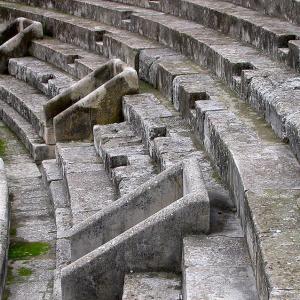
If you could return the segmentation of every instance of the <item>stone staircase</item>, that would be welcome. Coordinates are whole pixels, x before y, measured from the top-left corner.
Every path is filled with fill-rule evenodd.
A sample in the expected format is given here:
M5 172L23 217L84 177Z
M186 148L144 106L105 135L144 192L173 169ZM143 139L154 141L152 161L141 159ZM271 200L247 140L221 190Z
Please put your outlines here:
M53 299L297 299L300 294L297 256L299 251L298 222L299 156L299 29L297 15L290 12L290 0L280 6L287 13L279 19L267 15L278 15L279 8L272 9L273 1L261 3L256 1L168 0L149 1L125 0L72 0L64 1L17 0L0 2L0 18L4 21L25 17L42 23L46 37L31 42L28 56L9 60L8 73L0 76L1 118L24 144L36 162L40 163L44 182L49 189L57 230ZM110 59L119 58L137 70L140 78L140 94L124 96L122 103L123 120L119 123L96 125L93 132L94 144L90 139L73 142L55 142L52 123L45 120L43 105Z

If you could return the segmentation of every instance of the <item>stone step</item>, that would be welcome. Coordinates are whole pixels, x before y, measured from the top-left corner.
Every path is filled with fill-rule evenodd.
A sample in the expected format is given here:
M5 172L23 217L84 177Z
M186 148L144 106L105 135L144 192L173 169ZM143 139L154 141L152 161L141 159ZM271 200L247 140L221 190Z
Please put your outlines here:
M247 242L257 283L258 291L261 298L272 295L284 298L286 288L290 291L291 295L297 293L298 280L299 276L295 270L294 260L299 246L295 238L297 224L291 221L296 213L293 204L295 200L287 201L295 195L300 184L299 169L299 164L287 145L276 142L266 142L260 139L254 131L240 121L235 115L224 108L222 109L217 101L203 100L196 102L197 120L197 134L199 139L219 170L221 176L232 192L238 212L241 217L243 229L247 234ZM285 257L280 263L274 265L274 257L283 257L283 252ZM285 281L277 275L285 273ZM275 238L274 232L278 233ZM269 267L271 263L273 268Z
M49 97L53 97L59 94L60 92L74 84L77 80L75 78L63 71L62 71L50 64L40 60L33 57L24 57L20 58L14 58L9 60L9 65L8 67L10 75L14 76L19 79L31 85L39 90Z
M220 236L190 236L183 239L183 261L182 265L183 277L183 299L191 300L194 299L233 299L241 300L246 299L259 299L256 288L256 284L246 243L244 238Z
M212 63L209 67L212 71L216 72L221 79L227 78L231 87L241 93L242 97L256 109L263 112L267 119L278 136L284 140L289 141L295 154L300 157L299 141L297 117L294 118L295 112L297 116L298 108L290 108L291 102L285 99L284 95L288 95L297 106L298 89L293 87L298 84L294 73L287 71L280 65L276 64L267 58L251 48L234 41L230 38L210 30L201 27L201 25L176 18L172 16L165 16L159 20L154 20L154 15L147 16L152 20L146 19L147 15L137 15L140 25L149 22L156 28L161 28L159 32L165 32L167 29L166 36L173 37L164 41L163 37L160 38L155 35L149 36L155 39L174 48L193 59L197 63L208 67L207 62ZM258 77L258 82L275 81L277 88L275 93L271 93L266 98L264 90L264 85L258 84L252 84L252 78ZM33 9L29 7L20 5L13 11L17 16L17 13L24 14ZM10 3L2 2L1 7L1 11L5 12L7 10L11 12L14 4ZM184 47L185 44L195 45L194 49L190 49L190 53L185 52L191 47ZM42 14L46 10L36 9L33 11ZM234 48L232 56L228 51L228 47ZM58 13L53 14L62 20L62 16ZM283 103L278 103L278 99L282 99ZM283 85L281 78L286 78ZM219 38L213 38L216 33ZM142 29L138 32L143 34ZM192 38L187 39L187 35ZM262 99L264 103L260 105ZM172 40L177 41L173 44ZM73 23L73 17L70 17ZM254 68L256 70L247 70ZM198 43L201 47L196 46ZM37 14L33 15L37 18ZM173 21L175 25L171 25ZM150 29L148 33L152 33ZM210 57L214 59L206 59Z
M181 17L185 19L190 20L226 34L252 45L277 59L285 61L287 63L291 64L293 58L282 59L278 52L281 47L289 50L289 41L297 40L300 34L299 27L281 19L277 19L264 15L263 12L258 12L223 1L206 0L202 1L180 0L175 2L171 0L161 0L153 2L154 9L169 14ZM297 52L293 52L290 56L297 56ZM103 1L102 7L106 5L106 1ZM123 1L117 0L113 1L123 3ZM150 1L150 8L152 5L152 1ZM97 5L101 5L99 2Z
M28 0L14 0L14 2L50 9L58 10L68 14L79 16L84 18L88 18L108 24L112 24L114 26L127 28L126 22L130 19L131 14L135 12L144 13L152 13L141 7L136 7L129 5L124 5L124 1L122 4L116 3L112 1L98 1L94 0L84 1L78 1L68 0L68 2L63 3L59 1L53 1L50 3L44 3L40 0L36 1Z
M54 39L49 37L45 37L41 40L35 40L33 41L29 50L31 56L38 58L38 59L49 63L67 72L73 76L81 79L97 68L107 61L105 57L86 51L79 47L59 41L58 39Z
M42 138L39 137L32 125L19 114L10 106L1 100L0 99L1 106L0 113L1 119L16 135L20 139L31 155L36 162L40 162L46 159L53 158L55 155L54 146L45 144Z
M2 299L20 300L31 299L52 299L53 274L55 269L55 264L56 256L55 252L56 236L56 228L51 209L50 199L44 186L41 177L38 167L24 147L19 139L1 122L0 136L2 141L5 141L5 151L6 155L4 157L10 197L9 202L10 209L9 213L10 221L9 227L10 233L9 239L10 245L7 268L9 276L6 275L6 279L5 292ZM5 228L1 222L1 241L3 240ZM20 248L24 249L18 255L13 251ZM5 246L1 244L1 255ZM1 211L1 221L3 220L3 215L4 211ZM4 181L1 177L1 185ZM27 276L23 276L25 272Z
M147 270L167 270L173 273L180 272L182 242L182 238L188 232L207 232L209 221L209 199L196 158L194 157L182 162L151 179L133 193L121 198L112 206L83 223L77 230L73 230L70 236L72 247L72 263L62 269L62 294L68 299L114 299L122 297L124 278L130 271L137 272L147 272Z
M112 183L106 173L105 168L101 160L97 155L92 143L77 142L79 143L57 143L56 148L57 160L68 195L68 199L70 204L70 208L72 213L72 222L74 226L85 220L87 218L109 206L116 198L116 192Z
M277 17L285 19L294 23L300 25L300 7L299 2L290 0L275 2L271 0L267 1L258 0L260 1L250 0L252 1L244 0L223 0L231 3L256 10L264 13L268 15Z
M131 125L135 132L142 140L150 156L157 165L158 170L163 171L177 163L183 159L195 153L197 153L201 167L204 171L204 178L211 200L224 194L224 189L214 175L214 171L210 164L207 160L204 153L195 142L191 134L191 130L186 121L181 118L178 114L161 95L156 93L157 97L149 93L142 94L123 97L123 112L125 120Z
M42 177L46 186L48 186L50 185L52 181L57 181L62 180L62 175L58 166L56 159L50 159L48 160L44 160L41 165L40 172L41 170Z
M42 94L34 88L20 80L8 75L0 75L0 93L1 99L13 108L25 119L29 122L41 138L48 144L55 144L54 137L53 128L52 124L47 124L43 112L43 105L48 101L47 97Z
M155 165L149 156L147 149L143 146L141 138L137 136L131 126L127 122L108 125L98 125L94 127L94 138L97 151L100 156L103 160L106 169L110 175L113 181L117 185L119 195L123 196L133 191L158 173Z
M140 51L146 49L150 49L161 48L161 46L157 43L141 36L133 34L129 32L124 32L124 31L120 34L108 33L103 36L103 54L110 58L119 58L128 64L133 67L138 71L139 69L139 57Z
M49 14L49 10L36 7L31 7L16 3L1 1L0 5L1 9L0 14L4 20L8 17L12 19L22 16L41 22L43 25L44 31L50 36L64 42L78 46L86 50L93 51L101 54L99 44L103 43L103 35L106 33L121 33L122 31L111 26L90 20L53 11Z
M172 101L173 97L173 85L174 79L178 76L199 74L200 73L208 73L197 65L193 63L183 55L181 55L170 49L166 48L157 50L155 49L150 49L141 51L140 56L140 60L139 64L140 68L139 73L140 78L151 84L154 87L160 90L163 95Z
M73 224L72 212L68 195L67 189L63 180L62 172L55 158L50 160L45 160L42 162L40 170L41 170L42 178L46 187L48 188L48 193L51 200L52 208L55 219L57 233L56 248L56 266L55 279L53 287L53 295L54 299L61 299L60 288L59 286L60 282L60 272L61 268L67 265L71 260L71 250L69 241L65 238L68 231L72 228Z
M232 73L230 77L240 72L241 68L252 68L261 67L262 63L262 56L259 60L256 56L261 56L258 51L253 51L252 47L247 47L240 43L213 30L208 29L197 23L185 20L181 20L174 16L163 14L150 10L145 12L137 10L136 12L132 13L129 20L130 24L127 26L129 30L140 34L163 43L168 46L173 47L187 55L191 56L196 54L196 61L199 57L192 47L184 47L181 40L186 39L184 43L188 42L199 44L203 47L209 49L207 55L221 55L230 62L229 71ZM101 18L93 13L87 14L85 9L84 2L73 0L72 3L77 7L76 14L86 18L94 19L101 22L118 27L123 27L111 21L111 18ZM106 1L97 1L96 5L92 6L94 11L100 10L108 15L110 15L116 12L116 8ZM66 6L61 7L58 3L57 8L69 14L75 13ZM217 65L213 66L215 72L220 72ZM165 39L161 34L163 33L172 38ZM271 64L270 60L266 59L263 63ZM207 64L207 61L202 60L201 63ZM214 48L217 44L219 49ZM227 80L231 81L232 79L228 77ZM238 60L233 58L238 56ZM165 30L170 31L165 33ZM148 29L150 25L151 30Z
M177 274L161 272L150 272L148 273L134 273L126 275L124 281L124 286L122 300L136 300L145 299L168 300L181 300L181 279Z
M205 21L208 26L218 26L219 30L226 31L232 30L232 26L226 22L231 17L235 26L240 25L242 20L246 28L255 25L253 28L257 27L258 32L264 32L271 37L279 33L287 33L293 32L297 24L300 25L300 20L299 15L300 7L297 2L291 0L276 2L272 1L238 0L224 0L220 1L204 0L199 1L183 0L178 1L166 0L151 1L151 0L142 1L130 0L109 0L118 3L129 4L134 6L150 8L155 10L201 22ZM213 14L215 20L211 19L214 10L218 13ZM201 12L206 12L203 18ZM278 17L278 19L271 18L269 16ZM250 41L245 36L246 42ZM277 24L283 24L280 28ZM293 25L285 21L290 21Z
M132 125L135 130L142 138L144 143L149 151L150 156L157 162L160 170L164 170L178 162L197 150L190 136L189 138L190 129L182 118L178 116L176 112L172 112L168 109L155 97L151 94L138 94L140 95L128 96L123 97L123 110L125 118Z

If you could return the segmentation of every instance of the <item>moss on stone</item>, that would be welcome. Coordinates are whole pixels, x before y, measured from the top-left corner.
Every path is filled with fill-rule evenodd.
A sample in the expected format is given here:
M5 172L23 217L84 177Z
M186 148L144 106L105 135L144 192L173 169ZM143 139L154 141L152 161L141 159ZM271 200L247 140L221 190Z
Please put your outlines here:
M32 257L39 256L47 253L48 252L50 247L48 243L40 242L13 242L10 246L8 256L10 260L22 260L29 259Z
M11 237L15 237L17 233L17 229L15 228L11 228L10 231L10 235Z
M219 173L215 170L214 170L212 174L212 178L217 182L222 184L222 179Z
M3 157L5 154L6 146L6 142L4 140L0 138L0 157Z
M10 290L6 288L4 291L3 296L3 300L8 300L10 295Z
M6 284L8 285L12 284L15 280L15 278L13 274L13 268L10 266L9 265L7 269Z
M18 274L21 276L26 277L32 275L32 273L33 273L31 269L25 267L21 267L23 268L18 269Z

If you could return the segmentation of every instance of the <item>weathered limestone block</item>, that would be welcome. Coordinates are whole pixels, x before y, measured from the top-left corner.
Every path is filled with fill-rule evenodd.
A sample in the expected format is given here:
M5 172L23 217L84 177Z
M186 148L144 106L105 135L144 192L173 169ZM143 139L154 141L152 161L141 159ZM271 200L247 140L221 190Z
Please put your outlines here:
M181 276L173 273L157 272L147 272L145 273L140 273L126 274L124 281L124 286L122 300L143 299L170 300L180 299L181 289Z
M57 140L68 140L86 138L92 134L92 129L94 124L106 124L120 121L122 117L122 107L121 102L124 95L137 93L139 88L138 81L138 77L136 71L132 68L126 65L117 58L108 62L94 71L66 90L46 103L44 107L45 115L47 120L53 118L53 122L55 134Z
M5 170L3 161L0 157L0 296L1 300L4 290L6 271L7 255L9 244L9 199L8 188Z
M242 77L242 96L254 109L261 113L263 113L266 120L271 126L274 131L279 138L287 142L289 138L287 131L287 120L292 117L295 113L300 111L299 97L300 95L300 79L297 75L275 70L271 72L271 71L248 70L243 72Z
M212 236L199 235L185 237L183 241L183 268L182 272L183 282L183 299L187 300L204 299L231 299L240 300L244 299L259 300L256 288L255 281L248 252L247 245L243 236L238 237L236 236L232 237L225 234Z
M197 123L202 130L199 135L206 149L219 169L222 177L228 184L236 202L236 206L239 213L247 241L251 259L254 267L257 286L261 299L268 299L271 293L275 294L280 290L296 290L299 285L299 264L296 258L299 252L299 235L297 231L297 225L293 220L297 214L296 209L299 196L299 164L287 145L278 143L264 144L251 129L244 124L231 112L224 110L219 110L216 103L209 108L205 101L198 101L196 107L198 111ZM283 252L289 254L283 259ZM294 199L290 200L294 194Z
M3 73L7 70L8 60L13 57L21 57L27 55L31 40L35 38L43 38L43 28L41 23L24 18L18 18L8 25L0 34L0 73Z
M300 41L298 40L292 40L294 41L289 41L288 45L289 47L289 53L288 58L289 56L289 64L298 71L300 71Z
M73 262L62 270L62 293L63 299L114 299L121 295L124 276L131 270L136 271L144 271L148 268L159 268L174 272L180 270L182 241L183 236L192 232L205 232L209 231L210 207L208 196L197 160L191 158L178 164L155 177L143 185L134 192L114 202L112 206L88 219L70 232L70 238L72 245L72 254Z
M296 24L300 24L300 4L298 0L287 0L283 1L279 0L224 0L227 2L232 2L232 3L260 11L262 11L268 15L284 18L287 20L291 21Z

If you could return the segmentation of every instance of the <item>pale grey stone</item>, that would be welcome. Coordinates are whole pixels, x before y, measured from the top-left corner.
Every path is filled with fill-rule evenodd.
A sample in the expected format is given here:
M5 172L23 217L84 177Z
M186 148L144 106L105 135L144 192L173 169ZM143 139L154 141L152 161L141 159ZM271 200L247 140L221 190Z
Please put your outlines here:
M135 273L126 275L124 281L124 288L123 293L122 300L135 300L142 299L173 300L179 300L181 293L181 281L179 276L175 274L162 272L160 273Z

